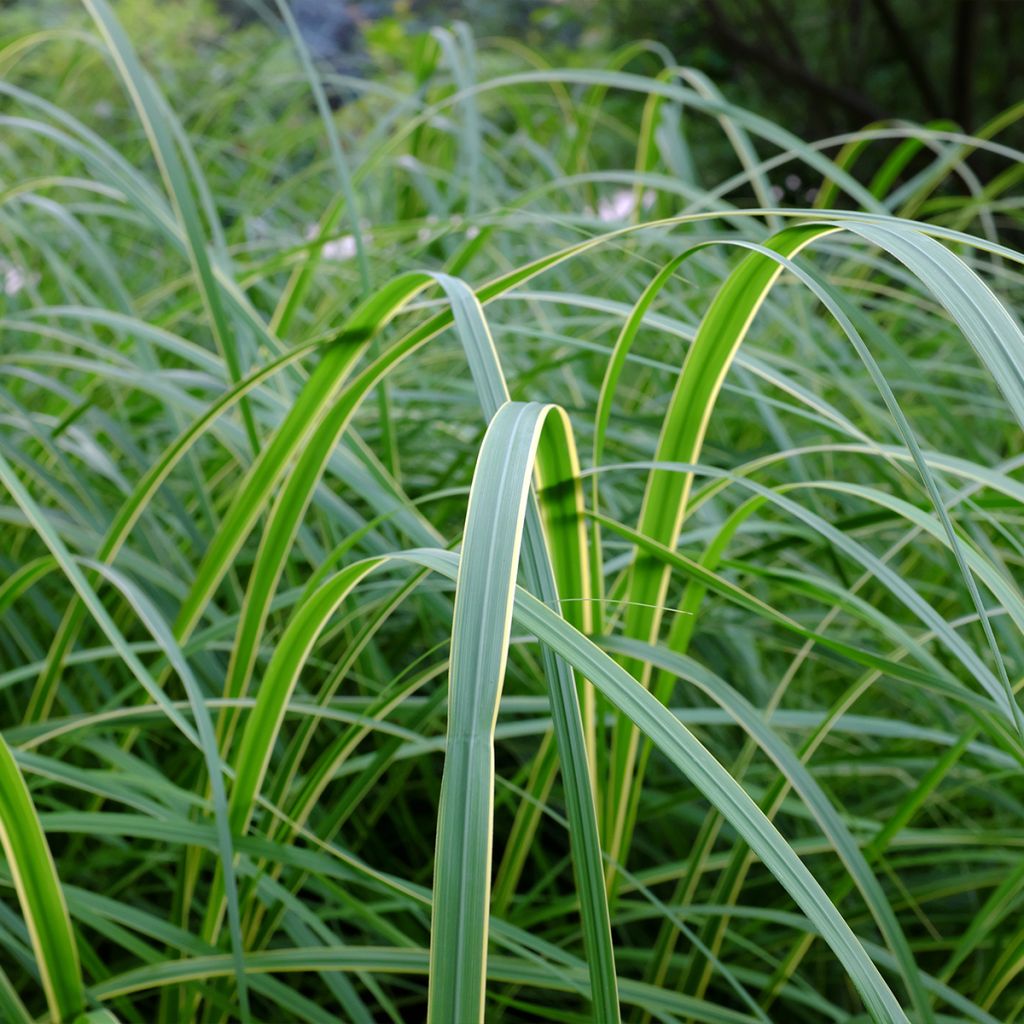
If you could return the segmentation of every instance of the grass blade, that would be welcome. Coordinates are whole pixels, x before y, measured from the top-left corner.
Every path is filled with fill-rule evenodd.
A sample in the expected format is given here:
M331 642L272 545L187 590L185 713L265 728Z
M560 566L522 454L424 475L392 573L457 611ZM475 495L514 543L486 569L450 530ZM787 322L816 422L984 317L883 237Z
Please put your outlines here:
M25 781L5 740L0 736L0 837L35 955L51 1016L55 1024L72 1021L84 1008L85 994L80 971L78 950L54 861Z

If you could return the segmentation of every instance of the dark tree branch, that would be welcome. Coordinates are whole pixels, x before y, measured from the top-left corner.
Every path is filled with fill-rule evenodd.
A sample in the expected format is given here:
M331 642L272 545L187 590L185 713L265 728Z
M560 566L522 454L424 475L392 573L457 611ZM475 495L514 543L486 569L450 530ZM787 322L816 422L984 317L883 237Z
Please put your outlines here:
M771 0L761 0L761 8L767 21L771 23L783 43L789 51L792 58L801 65L806 66L806 61L801 47L798 40L792 31L788 20L779 11Z
M905 65L921 96L926 110L931 117L940 117L943 110L943 103L924 65L921 61L916 47L888 0L871 0L880 19L894 42L898 55Z
M888 115L864 95L847 87L834 84L820 77L804 64L797 64L779 56L768 48L750 43L735 31L713 0L705 0L705 8L710 15L713 26L712 30L719 38L724 50L733 56L755 62L772 71L778 78L802 87L812 96L826 99L848 111L863 121L882 120Z
M954 33L954 58L951 79L951 106L955 118L966 131L971 131L973 118L972 88L974 73L974 55L977 32L980 3L975 0L957 0L953 29Z

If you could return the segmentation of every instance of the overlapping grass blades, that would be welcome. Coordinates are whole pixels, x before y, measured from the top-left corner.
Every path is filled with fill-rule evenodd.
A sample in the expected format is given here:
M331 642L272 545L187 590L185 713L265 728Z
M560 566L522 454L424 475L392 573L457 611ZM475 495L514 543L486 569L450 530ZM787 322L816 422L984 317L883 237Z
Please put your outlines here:
M453 627L450 720L439 819L431 961L431 1012L434 1019L482 1019L487 937L486 933L493 809L493 733L507 655L515 577L529 481L547 408L511 403L497 412L485 438L471 492L464 545L459 564ZM906 1020L897 1003L824 894L785 845L756 819L754 805L705 750L629 677L588 647L580 634L551 632L568 623L549 612L558 626L538 627L529 617L546 606L523 598L524 616L543 642L552 643L686 773L697 776L697 785L751 843L833 945L878 1020Z
M415 42L389 79L354 80L314 66L294 32L221 51L218 89L150 74L106 0L87 0L83 30L47 31L1 44L0 247L5 286L0 382L0 762L4 859L0 867L0 1016L210 1022L265 1020L721 1020L1022 1020L1021 725L1024 342L1014 308L1024 293L1018 195L1024 158L1006 142L1024 107L968 138L951 125L885 125L813 145L737 106L655 44L628 46L600 67L558 69L518 48L476 44L463 26ZM772 208L773 187L792 173L808 189L806 210ZM978 180L976 153L999 169Z

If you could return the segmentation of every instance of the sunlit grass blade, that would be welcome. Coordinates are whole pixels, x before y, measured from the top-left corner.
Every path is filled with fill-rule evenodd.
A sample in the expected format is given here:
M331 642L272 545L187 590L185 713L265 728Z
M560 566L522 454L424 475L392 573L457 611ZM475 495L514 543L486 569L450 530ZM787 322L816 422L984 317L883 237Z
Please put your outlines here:
M471 492L454 612L447 753L438 822L431 955L430 1016L432 1020L483 1019L494 800L493 733L507 656L512 600L534 460L548 408L514 404L504 405L491 421L480 455ZM613 965L594 965L602 971L594 985L614 978ZM608 995L601 993L602 1014L617 1013L617 1004L607 1006ZM587 761L584 749L564 750L563 755Z
M84 1007L86 997L80 971L78 950L54 861L27 786L5 740L0 736L0 838L35 955L52 1020L57 1024L73 1021ZM11 993L11 1009L19 1005L17 997Z

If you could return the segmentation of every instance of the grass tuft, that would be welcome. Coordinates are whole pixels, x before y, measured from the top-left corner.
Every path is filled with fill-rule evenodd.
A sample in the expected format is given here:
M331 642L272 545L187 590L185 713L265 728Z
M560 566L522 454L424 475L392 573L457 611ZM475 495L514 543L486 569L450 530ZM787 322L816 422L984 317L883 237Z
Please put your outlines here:
M1024 767L1024 391L1022 154L1011 145L1024 105L967 136L951 123L872 125L855 134L812 143L740 106L656 44L633 44L589 67L555 67L516 43L474 40L466 25L388 40L402 70L386 78L350 79L313 62L284 0L277 35L255 26L226 37L208 65L135 39L108 0L89 0L73 25L15 34L0 20L0 520L0 1018L17 1022L448 1021L672 1022L1023 1021ZM795 179L807 200L797 209L772 198Z

